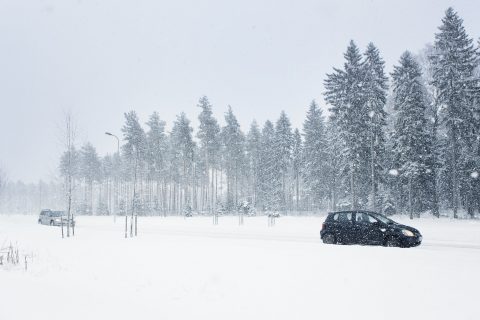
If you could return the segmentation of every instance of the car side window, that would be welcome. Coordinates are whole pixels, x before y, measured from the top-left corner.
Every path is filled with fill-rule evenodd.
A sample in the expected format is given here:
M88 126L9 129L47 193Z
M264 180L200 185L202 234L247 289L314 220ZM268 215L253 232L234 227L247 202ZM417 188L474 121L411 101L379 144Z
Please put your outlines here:
M339 216L339 222L351 222L352 220L352 213L350 212L346 213L340 213Z
M363 212L356 212L355 219L356 223L366 223L368 222Z
M368 215L362 212L356 212L356 220L355 218L356 223L367 224L369 224L370 223L368 219Z
M362 212L358 212L356 213L356 217L355 219L356 223L369 224L379 221L367 213Z
M338 221L339 216L338 212L337 214L334 214L332 218L333 221Z

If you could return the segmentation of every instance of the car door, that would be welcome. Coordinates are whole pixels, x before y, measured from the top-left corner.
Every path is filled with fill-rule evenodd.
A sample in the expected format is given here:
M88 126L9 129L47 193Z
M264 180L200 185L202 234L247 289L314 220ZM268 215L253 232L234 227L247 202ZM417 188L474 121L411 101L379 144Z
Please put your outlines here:
M381 224L377 219L365 212L358 211L355 214L354 231L355 237L359 243L366 244L379 244L383 242L383 233L381 229Z
M340 236L340 224L338 220L339 220L339 213L336 213L332 215L326 220L327 231L333 233L336 239L338 240Z
M338 232L339 234L338 239L340 239L340 242L346 244L355 243L355 240L353 232L353 212L341 212L343 213L339 213L338 222L338 227L339 225Z

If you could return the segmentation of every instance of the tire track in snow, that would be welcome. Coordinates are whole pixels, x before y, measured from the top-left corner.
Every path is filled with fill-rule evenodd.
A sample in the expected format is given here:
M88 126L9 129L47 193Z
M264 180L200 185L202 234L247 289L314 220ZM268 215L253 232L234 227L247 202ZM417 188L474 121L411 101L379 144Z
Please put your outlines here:
M303 235L280 233L275 233L275 230L271 230L272 233L263 233L253 232L249 233L241 232L228 232L220 230L207 230L203 229L199 230L179 229L166 228L165 226L148 226L141 229L140 234L164 236L199 237L205 237L213 239L246 240L252 240L273 241L297 243L318 243L323 245L317 232L315 236L311 233ZM480 250L480 244L463 242L449 242L442 240L430 240L426 239L418 248L431 249L461 249ZM94 226L88 226L88 228L113 230L104 226L96 225Z

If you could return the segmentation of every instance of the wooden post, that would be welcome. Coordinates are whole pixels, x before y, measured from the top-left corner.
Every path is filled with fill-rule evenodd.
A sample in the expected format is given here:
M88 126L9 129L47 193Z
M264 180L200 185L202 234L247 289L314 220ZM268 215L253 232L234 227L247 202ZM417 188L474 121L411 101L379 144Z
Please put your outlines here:
M128 215L126 212L125 219L125 238L127 238L128 222Z

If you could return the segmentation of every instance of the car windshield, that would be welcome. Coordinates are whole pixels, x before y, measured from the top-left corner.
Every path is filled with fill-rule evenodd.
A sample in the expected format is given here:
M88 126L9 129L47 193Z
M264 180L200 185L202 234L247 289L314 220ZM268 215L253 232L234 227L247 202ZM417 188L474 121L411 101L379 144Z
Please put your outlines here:
M386 224L396 224L396 222L380 214L376 213L371 213L372 217L373 216L382 222Z

